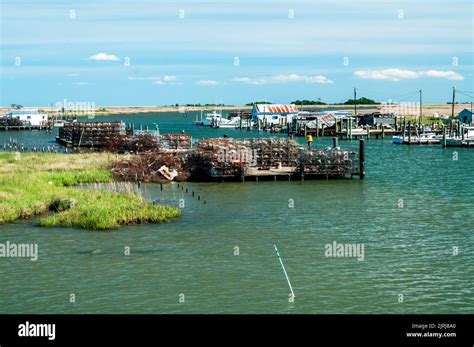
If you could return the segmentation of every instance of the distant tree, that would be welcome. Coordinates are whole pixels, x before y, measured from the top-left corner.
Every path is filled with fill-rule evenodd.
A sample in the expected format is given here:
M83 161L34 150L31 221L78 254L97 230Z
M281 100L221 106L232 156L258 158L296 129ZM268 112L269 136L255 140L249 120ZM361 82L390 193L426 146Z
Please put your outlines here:
M247 103L246 106L253 106L255 104L272 104L272 102L264 101L254 101L256 102Z
M322 102L320 97L317 101L311 100L296 100L291 102L292 104L301 105L327 105L327 103Z
M370 105L381 104L371 99L365 98L366 97L362 97L358 99L356 99L356 103L359 105ZM346 105L353 105L354 103L354 99L348 99L347 101L342 104Z

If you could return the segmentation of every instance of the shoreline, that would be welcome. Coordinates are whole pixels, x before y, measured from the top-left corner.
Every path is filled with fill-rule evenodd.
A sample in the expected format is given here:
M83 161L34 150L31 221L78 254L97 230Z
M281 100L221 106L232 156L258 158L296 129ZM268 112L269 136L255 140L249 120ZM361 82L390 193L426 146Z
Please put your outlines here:
M137 189L135 182L116 182L109 167L114 160L109 153L81 153L73 154L31 153L0 153L0 225L6 225L18 221L37 218L37 225L43 227L71 227L92 230L114 230L128 225L149 223L158 224L173 220L181 216L181 210L173 206L164 204L154 204L144 198ZM90 189L83 189L81 185L91 185ZM110 189L103 189L107 184L111 185Z
M82 110L78 117L91 115L98 116L123 115L130 115L148 113L165 113L204 112L210 112L215 110L220 111L237 111L252 112L252 106L242 105L230 105L221 107L207 106L116 106L97 106L92 114L86 114ZM443 115L451 115L451 104L423 104L423 116L432 116L436 114ZM329 105L296 105L300 111L309 110L327 110L325 109L344 111L354 111L353 105ZM375 105L357 105L357 111L361 114L381 111L383 105L379 104ZM38 107L26 106L24 110L37 109L41 112L52 115L61 113L59 111L50 107ZM470 109L470 104L455 104L455 115L465 108ZM0 107L0 116L10 111L11 107ZM393 109L396 111L397 107L393 105Z

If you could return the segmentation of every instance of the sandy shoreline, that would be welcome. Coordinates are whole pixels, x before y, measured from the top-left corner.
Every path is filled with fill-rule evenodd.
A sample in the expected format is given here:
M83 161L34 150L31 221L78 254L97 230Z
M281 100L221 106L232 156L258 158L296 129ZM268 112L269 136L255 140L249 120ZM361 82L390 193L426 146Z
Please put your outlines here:
M178 112L207 112L216 110L216 107L210 106L183 106L179 107L173 106L97 106L94 115L99 116L128 114L153 113ZM451 115L451 105L447 104L423 104L423 116L447 115ZM317 110L324 109L353 111L353 106L349 105L305 105L302 107L297 105L300 110ZM217 110L230 111L240 111L251 112L252 106L240 105L242 106L225 106L217 108ZM381 111L382 105L374 105L369 107L369 105L360 105L358 109L358 114L370 113L376 111ZM49 114L54 114L59 112L49 107L24 107L24 109L36 109ZM455 112L456 116L463 108L471 109L471 104L455 104ZM10 112L10 107L0 107L0 115ZM418 114L418 108L416 105L414 113ZM397 113L397 106L392 109Z

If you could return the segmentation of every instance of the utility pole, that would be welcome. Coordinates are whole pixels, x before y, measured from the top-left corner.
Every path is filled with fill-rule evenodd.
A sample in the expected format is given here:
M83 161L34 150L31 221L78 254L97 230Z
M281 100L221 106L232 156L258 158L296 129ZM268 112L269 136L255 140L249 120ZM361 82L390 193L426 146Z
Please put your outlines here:
M357 92L355 86L354 89L354 115L357 116Z
M419 90L420 96L420 118L419 122L421 126L422 120L422 91L421 89Z
M454 119L454 112L455 96L455 87L453 87L452 102L452 108L451 119Z

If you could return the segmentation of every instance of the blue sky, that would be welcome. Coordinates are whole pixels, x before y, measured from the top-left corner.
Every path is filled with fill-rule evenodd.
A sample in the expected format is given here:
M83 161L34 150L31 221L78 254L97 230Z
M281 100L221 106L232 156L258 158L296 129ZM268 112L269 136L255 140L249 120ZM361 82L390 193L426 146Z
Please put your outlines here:
M422 89L425 103L444 103L450 99L452 85L464 91L473 91L474 48L473 43L473 0L386 1L382 0L296 1L263 0L191 1L113 1L91 0L72 1L34 0L1 0L1 16L0 105L19 103L26 106L47 106L64 100L93 102L97 105L165 105L179 103L208 103L243 104L257 99L283 103L298 99L321 99L327 102L339 102L352 96L353 87L357 87L359 95L385 101L399 95ZM460 100L471 100L460 95Z

